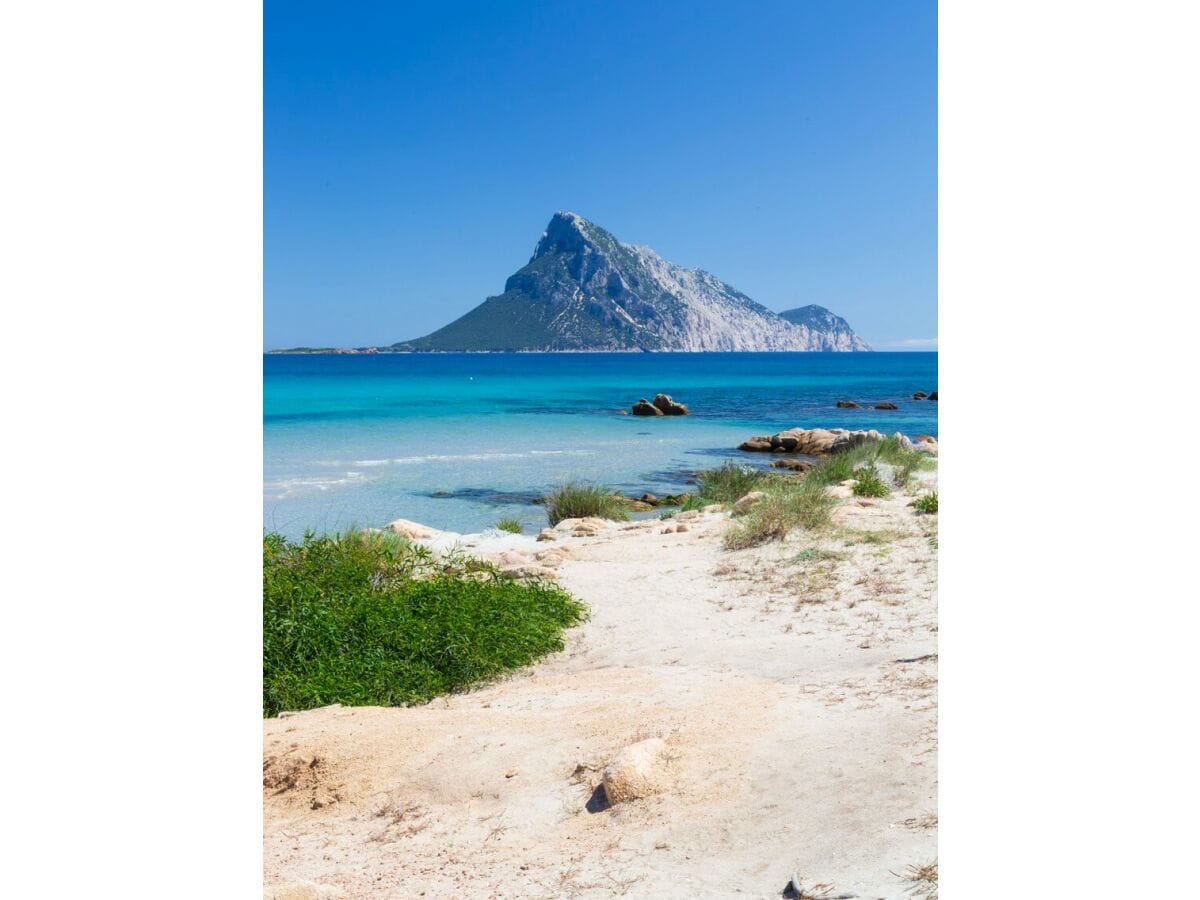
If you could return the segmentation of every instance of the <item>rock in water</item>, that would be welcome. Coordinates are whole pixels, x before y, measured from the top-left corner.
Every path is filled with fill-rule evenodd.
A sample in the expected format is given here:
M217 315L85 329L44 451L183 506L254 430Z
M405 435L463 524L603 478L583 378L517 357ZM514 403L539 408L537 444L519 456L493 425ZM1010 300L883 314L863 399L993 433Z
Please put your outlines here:
M675 402L671 396L660 393L656 395L653 401L653 405L657 408L661 410L664 415L690 415L689 410L684 404Z
M772 449L771 438L768 436L758 436L750 439L740 445L738 449L751 452L768 452Z
M623 243L602 228L572 212L558 212L550 220L527 265L508 278L503 293L489 298L466 315L425 337L393 344L394 350L659 351L849 351L870 349L841 319L819 306L790 311L792 319L778 315L709 273L672 264L647 247Z
M849 409L857 409L861 407L856 402L847 400L839 400L836 404L836 408Z
M666 414L663 411L653 404L643 398L632 406L632 414L636 416L662 416Z
M880 410L897 410L898 406L894 403L888 402L884 402L875 405L873 409Z
M665 791L670 787L669 763L666 744L661 738L651 738L631 745L620 751L604 769L602 777L605 793L610 804L622 803Z

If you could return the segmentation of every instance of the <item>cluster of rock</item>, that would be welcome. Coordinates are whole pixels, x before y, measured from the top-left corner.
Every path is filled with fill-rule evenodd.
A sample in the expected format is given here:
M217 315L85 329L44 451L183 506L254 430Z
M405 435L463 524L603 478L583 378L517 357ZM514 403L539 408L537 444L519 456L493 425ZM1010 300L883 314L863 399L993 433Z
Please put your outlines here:
M865 442L882 440L883 435L877 430L815 429L794 428L769 436L756 436L742 443L738 449L753 452L786 452L814 456L828 455L852 448Z
M656 395L653 401L647 401L644 397L632 406L632 414L636 416L676 416L689 415L690 413L686 405L674 401L671 396L661 393Z
M490 560L503 575L513 578L554 579L558 568L570 553L570 548L564 546L529 552L514 549L502 551Z
M837 400L836 407L840 409L851 409L872 408L878 410L897 410L899 407L895 403L888 401L881 402L873 405L865 404L861 405L853 400L844 400ZM937 392L927 393L919 390L912 395L912 399L917 400L922 400L927 399L937 402Z

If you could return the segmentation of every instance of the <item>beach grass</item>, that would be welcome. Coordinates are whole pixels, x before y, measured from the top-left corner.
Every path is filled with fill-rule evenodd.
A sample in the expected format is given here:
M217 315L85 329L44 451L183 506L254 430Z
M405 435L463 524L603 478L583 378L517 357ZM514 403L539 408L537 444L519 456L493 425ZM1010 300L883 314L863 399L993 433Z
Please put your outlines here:
M737 550L784 538L793 528L816 530L828 524L836 501L827 495L823 485L809 481L810 473L800 479L788 478L768 479L759 488L765 495L744 514L723 535L723 544L726 549Z
M554 490L543 499L550 525L554 526L564 519L572 518L595 517L626 522L630 517L626 501L623 497L604 487L581 482L570 482Z
M938 511L938 495L937 490L917 498L913 505L918 514L936 514Z
M521 534L523 529L520 521L514 518L502 518L495 524L498 530L514 534Z
M442 558L391 534L352 532L334 537L306 535L299 543L271 533L263 540L263 714L331 705L407 705L466 688L528 664L563 647L563 630L583 620L585 608L554 584L505 579L489 565L461 557Z
M767 473L750 466L726 462L721 467L699 473L697 477L700 497L707 503L719 503L732 504L749 492L758 489L767 477Z
M893 436L874 442L866 442L820 461L815 467L800 477L760 473L754 489L763 491L766 496L754 505L725 532L723 542L726 549L740 549L783 538L795 528L813 531L828 527L836 501L827 495L825 489L850 479L858 481L855 493L861 496L887 497L891 492L875 467L881 463L894 467L897 484L906 484L913 472L933 465L926 455L906 448Z
M873 463L857 470L854 474L855 484L853 488L854 495L860 497L883 498L890 496L891 491L887 484L881 478L878 470Z

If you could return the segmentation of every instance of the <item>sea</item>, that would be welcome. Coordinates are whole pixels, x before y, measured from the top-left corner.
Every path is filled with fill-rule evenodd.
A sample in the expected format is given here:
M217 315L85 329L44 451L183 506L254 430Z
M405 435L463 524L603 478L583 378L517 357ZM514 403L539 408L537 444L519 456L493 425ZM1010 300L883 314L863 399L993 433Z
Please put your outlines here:
M546 525L545 510L534 501L553 487L572 481L592 482L637 495L688 491L696 472L732 460L766 467L771 455L740 452L735 447L749 437L795 427L877 428L880 432L937 435L937 402L911 399L914 392L937 390L937 353L531 353L264 355L264 530L296 538L306 532L333 533L352 527L379 527L399 517L447 530L479 533L503 518L515 518L531 533ZM664 392L691 408L690 416L654 418L623 415L639 398L650 398ZM841 398L866 406L885 401L897 403L898 411L835 408Z

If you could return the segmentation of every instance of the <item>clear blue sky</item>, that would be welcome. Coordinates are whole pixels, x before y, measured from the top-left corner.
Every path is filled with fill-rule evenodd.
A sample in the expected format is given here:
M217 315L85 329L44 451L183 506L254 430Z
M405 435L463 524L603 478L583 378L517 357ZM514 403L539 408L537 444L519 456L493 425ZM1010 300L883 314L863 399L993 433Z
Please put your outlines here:
M265 7L264 135L265 347L385 345L431 332L502 289L506 278L525 263L553 211L572 209L628 242L648 244L672 262L706 269L773 310L817 302L842 315L876 349L930 348L912 343L936 338L936 3L932 0L802 0L762 2L358 2L347 4L267 0Z

